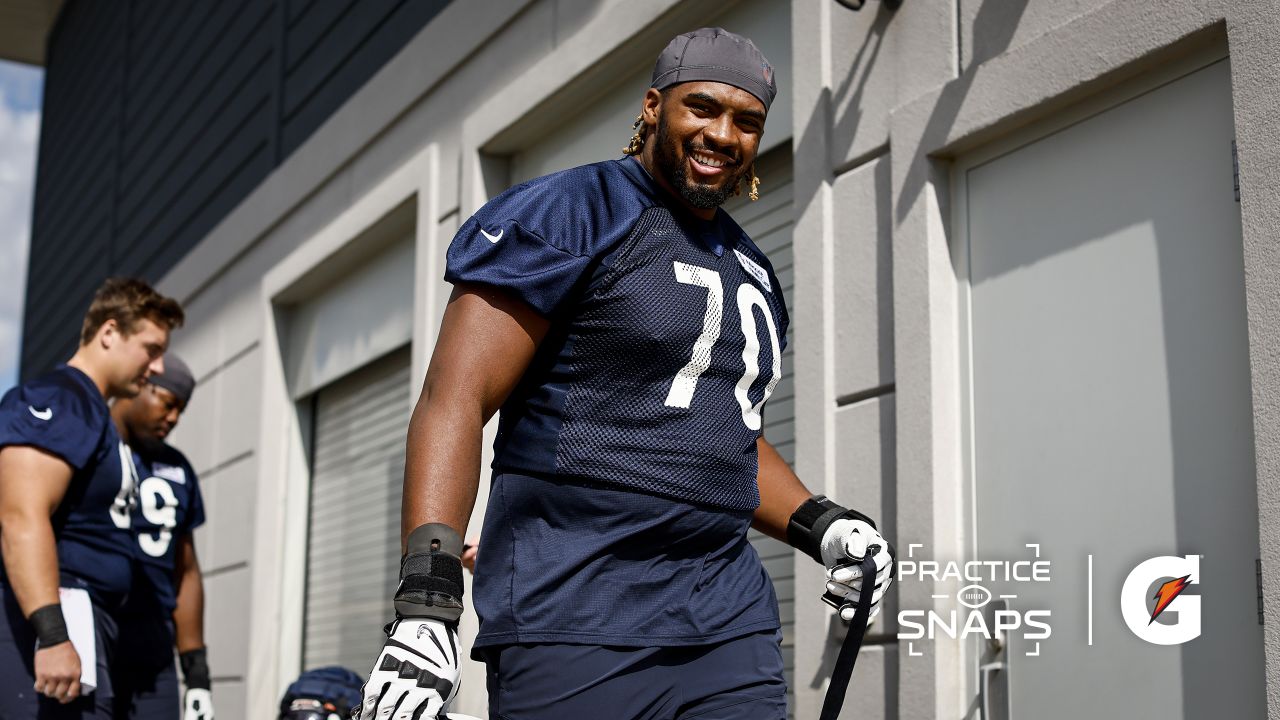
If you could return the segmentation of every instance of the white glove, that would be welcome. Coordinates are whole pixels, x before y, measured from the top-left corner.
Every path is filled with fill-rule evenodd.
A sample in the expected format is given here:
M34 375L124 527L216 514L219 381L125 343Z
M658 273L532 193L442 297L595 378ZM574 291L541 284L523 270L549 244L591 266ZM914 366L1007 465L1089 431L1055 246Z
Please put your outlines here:
M214 720L214 711L211 693L209 689L191 688L186 691L184 697L184 705L183 720Z
M821 554L827 570L826 590L829 595L823 597L838 608L842 619L848 621L853 619L863 582L861 563L871 546L876 546L874 557L877 570L868 623L873 622L880 609L880 602L893 580L894 558L892 547L874 527L866 521L846 518L834 521L825 532L821 544Z
M399 619L389 626L388 639L363 689L363 703L356 720L410 720L414 718L434 718L443 713L457 693L460 676L458 639L456 628L436 619L424 618Z

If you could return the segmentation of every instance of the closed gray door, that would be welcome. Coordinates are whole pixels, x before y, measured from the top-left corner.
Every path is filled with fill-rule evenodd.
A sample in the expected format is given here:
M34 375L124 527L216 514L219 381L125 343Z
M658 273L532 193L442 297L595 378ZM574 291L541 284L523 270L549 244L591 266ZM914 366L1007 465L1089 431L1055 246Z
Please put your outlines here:
M792 155L789 147L782 147L767 153L756 163L761 180L759 201L750 202L745 193L726 204L725 208L770 260L781 285L788 309L792 313L794 280L792 242L793 212ZM789 690L789 707L794 708L792 689L794 676L794 552L789 546L752 530L749 536L772 579L778 596L783 636L783 655ZM794 399L793 358L795 350L795 334L789 329L787 346L782 359L783 376L763 411L763 433L789 464L794 464Z
M390 600L398 579L400 548L400 515L406 434L411 408L409 351L405 348L388 355L319 390L314 399L314 451L309 518L303 660L304 669L336 664L366 673L383 645L382 623L393 618Z
M1240 216L1233 192L1231 79L1226 60L1185 75L965 172L964 180L971 289L971 420L976 550L979 559L1031 558L1025 543L1037 543L1053 565L1051 584L998 586L1015 609L1051 609L1053 634L1034 658L1015 633L1009 655L1008 702L992 718L1256 718L1265 716L1262 641L1254 586L1259 542ZM1150 557L1199 555L1199 583L1185 591L1202 602L1202 635L1184 644L1164 646L1144 641L1122 620L1121 589L1131 571ZM1147 614L1164 577L1142 581ZM1089 642L1088 556L1092 554L1092 646ZM1188 620L1166 616L1159 623Z

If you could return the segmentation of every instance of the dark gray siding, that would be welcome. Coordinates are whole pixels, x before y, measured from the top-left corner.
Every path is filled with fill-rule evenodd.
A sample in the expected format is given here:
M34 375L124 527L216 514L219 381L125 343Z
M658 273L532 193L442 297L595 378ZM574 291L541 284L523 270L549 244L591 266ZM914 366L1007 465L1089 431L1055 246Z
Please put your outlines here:
M97 285L110 274L134 275L156 282L447 4L448 0L69 0L50 36L20 373L26 379L69 357L76 345L80 320Z

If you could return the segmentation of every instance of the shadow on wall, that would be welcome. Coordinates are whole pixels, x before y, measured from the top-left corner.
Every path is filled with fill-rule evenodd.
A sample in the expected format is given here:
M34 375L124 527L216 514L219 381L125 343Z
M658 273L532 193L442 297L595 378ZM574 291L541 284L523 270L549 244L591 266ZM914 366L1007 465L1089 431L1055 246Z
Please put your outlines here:
M854 144L859 126L864 115L862 100L868 81L875 72L875 66L884 43L886 29L895 13L885 9L882 2L861 46L854 58L850 70L845 75L839 86L831 96L831 110L832 114L830 158L834 166L838 167L844 163L850 149Z
M987 0L977 13L972 27L975 56L937 105L930 117L922 138L945 137L952 126L980 68L980 61L995 57L1008 49L1029 0ZM923 190L929 170L929 163L916 162L911 165L896 204L895 216L898 223L903 221Z
M796 136L794 157L800 162L815 160L815 151L824 146L830 136L830 147L826 152L826 163L829 168L834 157L842 158L852 145L864 113L861 108L861 100L866 84L874 71L886 29L894 13L876 4L876 16L837 92L833 94L830 87L823 87L806 125ZM829 172L796 173L795 184L796 217L802 215L808 204L818 197L818 190L829 177ZM845 107L844 115L835 118L835 107ZM856 89L849 93L856 77L857 81Z

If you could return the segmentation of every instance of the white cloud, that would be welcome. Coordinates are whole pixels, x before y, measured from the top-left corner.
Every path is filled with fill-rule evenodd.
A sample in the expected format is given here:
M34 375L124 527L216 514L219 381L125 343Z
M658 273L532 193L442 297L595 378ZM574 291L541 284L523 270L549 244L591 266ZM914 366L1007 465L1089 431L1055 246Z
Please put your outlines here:
M0 76L0 393L16 382L22 326L22 313L28 252L37 145L40 122L40 111L10 97L13 92L7 77Z

